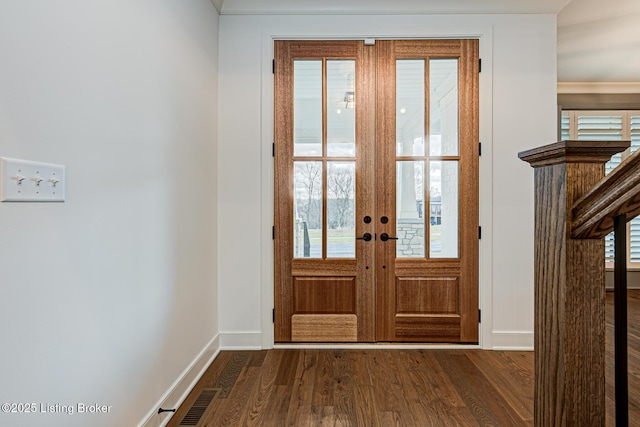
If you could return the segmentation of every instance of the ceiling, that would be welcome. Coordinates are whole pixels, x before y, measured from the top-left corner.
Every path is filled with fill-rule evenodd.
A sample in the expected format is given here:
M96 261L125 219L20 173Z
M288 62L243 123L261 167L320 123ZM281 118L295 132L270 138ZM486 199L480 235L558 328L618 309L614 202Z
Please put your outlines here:
M364 14L505 13L549 13L558 14L558 82L624 83L640 83L640 32L638 28L640 21L640 0L612 0L606 2L599 0L389 0L211 0L221 14Z
M605 2L601 0L573 0L558 14L558 82L640 82L640 0L613 0Z

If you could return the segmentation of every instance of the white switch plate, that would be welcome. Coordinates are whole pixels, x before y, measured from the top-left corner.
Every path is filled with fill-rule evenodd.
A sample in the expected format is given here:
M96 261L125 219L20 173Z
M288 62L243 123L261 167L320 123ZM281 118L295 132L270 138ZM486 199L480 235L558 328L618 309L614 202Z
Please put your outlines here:
M65 202L65 166L0 157L0 202Z

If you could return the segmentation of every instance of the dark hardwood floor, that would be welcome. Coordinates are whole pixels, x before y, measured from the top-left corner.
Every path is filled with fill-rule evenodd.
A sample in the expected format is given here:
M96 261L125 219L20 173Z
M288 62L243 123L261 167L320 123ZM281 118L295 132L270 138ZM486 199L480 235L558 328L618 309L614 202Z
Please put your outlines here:
M169 423L170 427L180 426L184 415L203 389L215 389L215 397L198 426L436 426L528 426L533 424L533 352L484 351L478 350L347 350L315 349L285 350L278 349L265 351L222 351ZM640 291L629 291L629 379L630 425L640 426ZM607 293L607 358L606 362L607 426L614 426L613 343L613 311L612 294Z

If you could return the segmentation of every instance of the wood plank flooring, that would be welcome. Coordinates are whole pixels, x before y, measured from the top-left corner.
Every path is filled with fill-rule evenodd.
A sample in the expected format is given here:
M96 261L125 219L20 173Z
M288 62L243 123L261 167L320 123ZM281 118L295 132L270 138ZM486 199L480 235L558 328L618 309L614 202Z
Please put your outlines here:
M480 350L393 350L387 349L365 350L310 349L288 350L277 349L265 351L222 351L211 365L169 423L169 427L178 427L184 415L203 388L215 388L219 391L199 426L359 426L528 426L533 424L533 352L484 351ZM629 291L629 379L630 425L640 426L640 291ZM612 294L607 293L607 357L606 362L607 426L614 426L613 343L613 325Z
M640 426L640 290L628 290L628 350L629 422L629 426ZM615 376L614 367L614 329L613 292L607 292L606 319L606 339L605 372L606 382L605 386L606 404L606 426L615 427L615 387L614 380Z

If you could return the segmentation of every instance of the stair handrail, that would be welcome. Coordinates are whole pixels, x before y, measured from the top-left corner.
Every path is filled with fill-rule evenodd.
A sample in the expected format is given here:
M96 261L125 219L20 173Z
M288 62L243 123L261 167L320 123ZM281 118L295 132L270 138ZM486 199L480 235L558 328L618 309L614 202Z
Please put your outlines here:
M592 239L603 238L614 230L614 218L622 214L626 214L626 220L629 221L640 214L640 149L626 159L592 189L574 203L572 210L572 238L581 239Z

